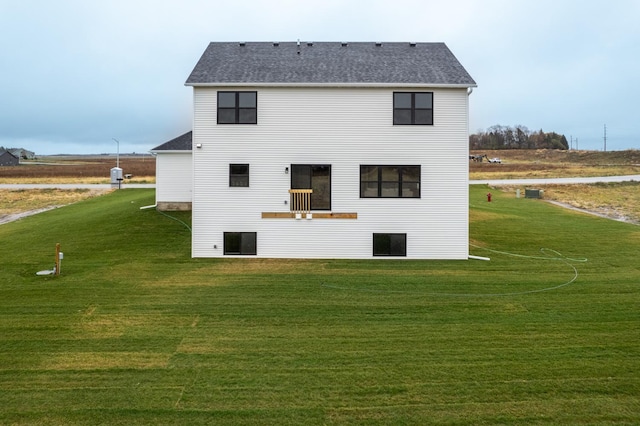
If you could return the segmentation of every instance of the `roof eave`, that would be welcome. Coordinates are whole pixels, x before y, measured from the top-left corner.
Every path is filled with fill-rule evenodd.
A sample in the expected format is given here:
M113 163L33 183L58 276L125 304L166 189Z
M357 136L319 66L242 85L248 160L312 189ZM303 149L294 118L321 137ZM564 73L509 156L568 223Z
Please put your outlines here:
M164 153L171 153L178 154L187 153L191 153L193 149L175 150L176 149L170 150L163 150L153 149L149 151L149 152L153 154Z
M267 83L263 82L226 82L204 83L192 83L186 82L184 86L197 87L329 87L333 88L342 87L377 88L390 87L397 88L408 87L443 88L465 89L478 87L476 83L450 84L410 83L277 83L271 82Z

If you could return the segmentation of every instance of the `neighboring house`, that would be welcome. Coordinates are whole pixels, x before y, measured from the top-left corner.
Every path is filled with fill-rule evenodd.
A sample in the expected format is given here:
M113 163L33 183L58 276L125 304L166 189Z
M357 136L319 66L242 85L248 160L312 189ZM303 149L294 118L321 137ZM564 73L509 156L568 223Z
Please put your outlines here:
M193 136L193 172L192 257L252 256L264 258L347 258L468 259L468 145L469 95L476 84L444 43L210 43L185 84L193 87L194 105Z
M20 159L22 159L31 160L36 158L34 152L22 148L19 148L11 150L12 154Z
M156 156L156 204L158 209L167 211L186 210L190 210L192 206L192 139L192 132L190 131L182 135L152 149L150 152Z
M19 158L11 153L11 152L4 150L5 151L0 151L0 166L15 166L19 165Z

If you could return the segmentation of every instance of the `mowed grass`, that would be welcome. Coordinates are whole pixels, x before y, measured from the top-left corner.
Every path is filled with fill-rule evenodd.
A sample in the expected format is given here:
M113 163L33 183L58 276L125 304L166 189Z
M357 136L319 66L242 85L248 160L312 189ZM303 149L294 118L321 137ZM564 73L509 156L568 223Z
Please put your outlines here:
M190 259L189 213L174 214L174 219L139 207L154 203L154 190L122 190L0 226L3 260L0 272L0 424L613 424L640 423L640 262L640 227L572 212L537 201L495 192L492 203L485 202L488 188L471 186L471 254L490 257L491 261L470 261ZM60 243L64 254L60 277L36 277L35 272L53 267L55 243Z

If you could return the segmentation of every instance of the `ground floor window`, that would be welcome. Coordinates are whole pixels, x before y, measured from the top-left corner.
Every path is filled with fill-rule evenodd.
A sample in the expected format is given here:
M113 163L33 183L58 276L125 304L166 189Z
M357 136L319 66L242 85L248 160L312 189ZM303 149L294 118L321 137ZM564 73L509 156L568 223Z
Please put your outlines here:
M257 255L257 232L224 232L224 255Z
M406 256L406 234L384 233L373 233L373 256Z
M249 164L229 164L229 187L249 187Z
M421 166L405 166L369 165L360 165L360 198L420 198Z

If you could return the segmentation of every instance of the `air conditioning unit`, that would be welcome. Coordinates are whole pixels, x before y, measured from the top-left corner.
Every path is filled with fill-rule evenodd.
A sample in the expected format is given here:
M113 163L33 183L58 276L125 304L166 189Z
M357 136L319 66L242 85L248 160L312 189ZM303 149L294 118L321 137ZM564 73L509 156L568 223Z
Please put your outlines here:
M543 198L544 191L539 189L525 189L525 198L532 198L539 199Z

